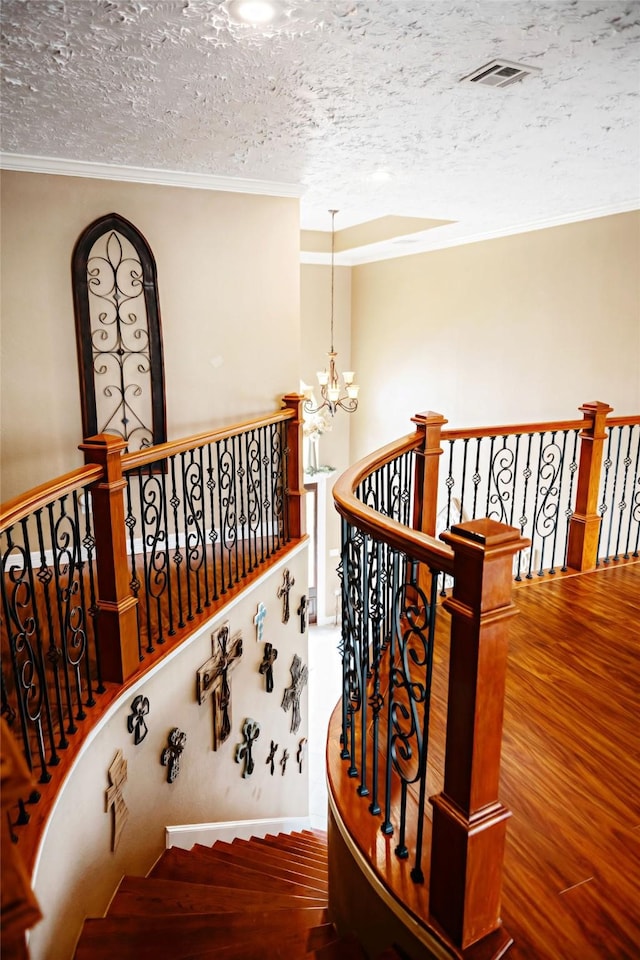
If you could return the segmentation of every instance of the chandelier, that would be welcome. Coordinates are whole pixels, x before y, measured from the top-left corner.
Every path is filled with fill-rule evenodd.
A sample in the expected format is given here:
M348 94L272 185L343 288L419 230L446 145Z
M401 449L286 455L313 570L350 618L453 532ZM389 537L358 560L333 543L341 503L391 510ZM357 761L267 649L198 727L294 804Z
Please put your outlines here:
M335 247L335 216L338 210L329 210L332 218L331 257L331 302L330 325L330 345L328 369L317 372L317 376L322 402L315 406L313 397L308 397L304 404L304 409L307 413L315 414L326 408L333 417L338 408L350 413L357 409L359 386L353 382L356 374L352 371L344 371L342 375L342 386L336 363L337 353L334 348L334 269Z

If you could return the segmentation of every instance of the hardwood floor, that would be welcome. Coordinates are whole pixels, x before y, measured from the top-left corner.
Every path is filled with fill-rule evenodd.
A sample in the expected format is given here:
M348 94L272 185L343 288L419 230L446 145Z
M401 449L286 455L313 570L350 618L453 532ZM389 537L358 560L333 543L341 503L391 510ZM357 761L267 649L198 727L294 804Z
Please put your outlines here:
M502 760L501 800L513 812L507 830L502 907L503 924L516 942L507 955L513 960L639 960L640 949L640 563L611 567L584 575L518 585L514 600L521 614L512 621ZM409 868L392 854L393 846L379 832L379 821L366 815L366 802L355 795L355 786L334 746L329 751L329 777L342 814L361 849L378 859L377 873L402 892L402 900L410 911L423 914L428 898L427 884L417 887L405 875ZM430 747L434 770L441 769L448 654L448 617L442 613L437 633ZM436 772L429 777L429 793L441 790L441 777ZM334 713L330 736L338 738L338 715Z

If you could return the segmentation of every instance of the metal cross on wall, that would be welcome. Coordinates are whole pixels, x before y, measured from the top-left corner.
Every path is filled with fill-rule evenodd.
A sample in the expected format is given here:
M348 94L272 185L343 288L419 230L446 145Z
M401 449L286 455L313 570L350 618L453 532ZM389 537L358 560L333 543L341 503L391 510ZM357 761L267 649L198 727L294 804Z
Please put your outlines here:
M244 759L244 766L242 776L244 778L251 776L254 770L255 764L252 754L253 743L259 738L261 728L259 722L247 717L243 725L242 732L244 739L243 743L237 744L236 748L235 757L236 762L241 763Z
M168 737L168 746L162 751L161 758L161 764L168 767L167 776L167 782L172 783L176 780L180 771L180 762L187 738L187 734L174 727Z
M286 568L283 574L283 582L277 591L277 596L283 600L282 622L286 624L289 620L290 612L290 605L289 594L291 589L295 583L295 579L291 577L290 570Z
M108 776L110 785L106 792L106 812L113 811L112 818L112 831L111 850L115 851L117 847L123 830L128 818L129 812L122 794L122 788L127 779L127 762L123 756L122 750L118 750L112 763L108 770Z
M273 777L274 772L275 760L275 756L278 749L278 744L271 740L270 751L265 764L270 765L270 772Z
M225 621L217 633L212 634L212 643L213 655L197 672L197 702L201 704L211 697L213 701L213 749L217 750L228 737L231 731L231 697L230 674L240 660L243 650L243 641L239 633L232 638L230 636L229 622Z
M303 594L300 600L300 604L297 610L297 612L300 618L300 632L303 633L305 632L307 625L307 596Z
M292 733L296 733L301 725L300 698L304 687L307 683L308 677L308 667L302 664L300 657L295 653L290 668L292 681L289 687L285 689L281 706L286 712L290 707L292 710L292 716L290 729Z
M273 676L273 665L278 655L277 649L273 648L272 643L266 642L264 650L264 656L259 668L259 673L265 676L265 688L268 693L272 692L274 687Z

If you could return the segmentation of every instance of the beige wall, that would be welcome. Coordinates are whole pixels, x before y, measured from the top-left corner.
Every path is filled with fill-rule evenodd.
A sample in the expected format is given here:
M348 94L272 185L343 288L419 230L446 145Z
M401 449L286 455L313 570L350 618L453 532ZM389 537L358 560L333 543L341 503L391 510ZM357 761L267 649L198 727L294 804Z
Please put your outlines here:
M316 399L320 399L316 371L326 368L328 361L327 355L330 345L331 288L331 271L328 265L301 265L301 302L300 311L301 333L301 376L304 382L314 386ZM322 435L319 441L319 464L333 466L336 472L328 482L325 516L326 524L326 541L324 555L318 562L324 563L326 588L324 599L319 600L318 619L332 619L335 615L335 591L339 586L336 571L339 557L330 555L340 548L340 525L330 492L334 481L349 466L350 423L361 415L359 410L352 415L338 410L332 422L332 429ZM337 363L340 372L351 367L351 268L336 266L334 277L334 346L338 353ZM356 367L356 380L359 373Z
M291 712L281 708L283 690L291 683L290 665L295 652L308 664L307 636L299 635L299 618L293 614L286 626L281 623L282 604L276 595L286 565L297 583L303 584L307 561L305 543L272 570L183 646L160 670L151 674L120 698L88 741L60 793L45 836L33 885L45 918L30 933L31 960L70 960L84 916L101 916L123 874L145 875L164 849L164 826L241 820L308 816L308 759L304 761L301 775L295 758L301 737L310 737L308 722L308 686L301 696L302 723L297 733L290 732ZM197 671L212 654L211 634L228 618L232 635L241 631L244 652L232 675L232 731L228 740L214 753L212 702L198 705L195 695ZM111 852L111 813L105 812L108 769L120 748L128 766L123 795L129 814L117 851ZM257 642L254 618L259 600L266 604L265 635L278 651L274 672L274 691L268 695L258 671L265 645ZM235 746L242 741L241 726L248 716L262 724L253 752L255 767L252 777L243 779L241 766L235 762ZM174 726L188 735L177 780L167 783L167 769L159 761ZM137 747L126 727L132 701L139 693L149 699L148 735ZM272 777L266 762L272 738L278 745L275 773ZM291 610L296 610L304 588L293 588ZM285 746L290 756L284 776L278 764ZM322 745L310 741L306 750L320 750Z
M0 497L3 501L82 463L77 447L82 438L70 270L72 250L81 231L96 218L114 211L132 222L145 236L156 257L164 347L168 432L171 439L209 428L213 422L277 409L281 394L297 389L300 357L299 320L299 213L297 200L5 171L1 172L2 314L2 485Z
M640 213L634 212L403 258L368 264L352 269L352 359L361 384L361 407L352 425L351 459L356 459L411 430L410 416L428 408L443 413L453 427L572 418L583 401L608 401L620 415L640 411Z

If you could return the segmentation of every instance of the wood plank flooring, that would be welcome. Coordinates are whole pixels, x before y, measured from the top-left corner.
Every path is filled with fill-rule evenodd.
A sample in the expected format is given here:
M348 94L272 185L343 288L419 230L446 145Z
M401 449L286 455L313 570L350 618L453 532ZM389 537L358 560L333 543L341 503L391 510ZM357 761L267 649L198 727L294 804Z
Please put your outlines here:
M584 575L524 584L515 589L515 601L520 613L512 622L504 724L501 799L513 814L507 830L502 907L503 924L516 941L508 955L511 960L639 960L640 949L640 563L612 567ZM330 729L329 776L342 813L361 849L377 861L377 873L398 890L409 911L424 915L429 883L416 887L407 876L410 867L393 856L394 841L381 836L378 820L366 814L367 801L359 798L336 749L339 717L335 712ZM448 653L448 616L442 612L437 633L430 747L433 764L428 793L440 791Z

